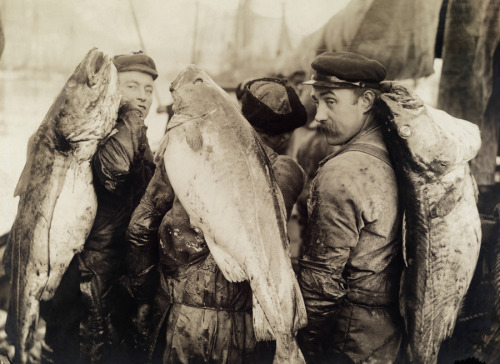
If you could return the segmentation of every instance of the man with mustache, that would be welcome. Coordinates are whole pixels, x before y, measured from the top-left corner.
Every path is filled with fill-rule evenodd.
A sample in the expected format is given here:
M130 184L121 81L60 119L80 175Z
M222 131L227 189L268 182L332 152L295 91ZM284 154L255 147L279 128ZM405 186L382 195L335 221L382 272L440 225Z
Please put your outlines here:
M98 208L92 229L85 243L84 250L74 258L64 275L54 297L41 307L42 316L48 323L42 355L42 363L124 363L118 344L122 341L127 307L120 292L118 280L122 273L125 234L132 212L139 202L154 172L153 157L146 134L147 129L143 119L148 115L152 102L154 82L158 75L154 61L142 52L115 56L113 60L118 72L118 89L122 96L122 100L116 125L108 137L102 141L92 161L94 184L98 200Z
M307 84L314 86L311 95L317 108L315 118L328 144L341 148L323 160L312 183L308 203L308 227L300 263L299 283L305 300L309 325L300 332L301 349L309 363L391 363L396 362L404 329L398 303L399 282L402 270L401 237L401 217L396 179L383 139L381 116L377 111L377 98L387 70L378 62L350 52L326 52L316 57L312 64L315 73Z

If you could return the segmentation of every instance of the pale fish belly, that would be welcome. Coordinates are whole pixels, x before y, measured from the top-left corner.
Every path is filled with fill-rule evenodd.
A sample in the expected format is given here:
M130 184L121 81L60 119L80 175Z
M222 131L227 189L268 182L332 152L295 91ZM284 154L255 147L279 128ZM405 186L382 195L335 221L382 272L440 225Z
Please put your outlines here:
M39 301L46 286L49 274L49 232L52 219L52 214L68 163L67 159L55 153L53 160L43 159L47 163L31 170L28 181L35 184L28 187L21 195L17 215L12 229L10 242L12 251L11 274L11 301L6 329L9 336L16 340L16 356L20 362L26 362L27 350L31 345L30 338L37 324L39 313ZM48 182L39 187L37 183L43 173L51 173L43 179Z
M418 244L415 250L407 249L419 256L420 266L412 266L413 256L409 255L407 259L410 265L403 275L402 286L402 294L408 296L403 301L409 308L402 307L407 324L413 328L409 346L411 359L416 363L436 363L441 342L452 335L461 301L466 293L473 275L478 257L481 239L481 227L474 197L478 192L467 163L458 166L437 182L425 184L417 193L417 201L422 201L418 221L412 228L409 224L408 229L415 229L407 236L414 237L406 242L407 246L411 244ZM410 282L417 282L415 287L409 286ZM413 317L408 317L410 312L414 312Z
M42 296L42 300L48 300L53 296L62 278L74 255L82 251L86 239L90 233L97 210L97 198L93 184L93 176L90 161L86 160L79 162L75 159L71 159L63 185L55 206L49 233L49 278Z
M202 229L208 246L217 264L227 279L232 282L248 280L252 288L254 300L253 310L255 334L258 340L275 338L277 342L277 356L290 348L289 352L298 352L293 332L298 325L304 325L305 318L296 313L305 312L299 287L293 272L288 252L285 227L280 231L280 225L285 223L278 218L269 175L269 166L264 166L252 149L255 145L242 143L239 147L220 138L220 134L204 129L202 147L195 151L186 141L186 129L182 126L168 131L168 144L164 153L165 167L171 183L177 196L190 217L192 225Z

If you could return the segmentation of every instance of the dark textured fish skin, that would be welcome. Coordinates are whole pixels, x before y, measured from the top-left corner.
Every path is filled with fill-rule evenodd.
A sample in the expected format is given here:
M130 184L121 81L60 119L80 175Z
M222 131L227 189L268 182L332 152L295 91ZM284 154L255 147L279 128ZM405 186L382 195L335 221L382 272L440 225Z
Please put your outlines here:
M97 207L97 201L92 181L91 159L97 148L98 143L111 132L116 120L120 97L117 91L117 71L110 57L93 47L88 53L68 80L47 114L36 133L30 138L26 163L15 191L20 198L16 217L9 238L9 251L6 260L6 269L10 269L11 289L11 300L6 329L16 348L14 362L26 363L38 322L40 301L50 299L59 285L61 279L75 253L81 251L92 226Z
M481 145L478 127L464 120L456 119L440 111L427 107L403 86L394 84L390 92L382 95L380 99L387 107L386 111L390 116L386 123L387 128L386 141L398 178L402 202L405 207L404 250L406 265L401 279L400 302L401 313L405 321L408 337L407 355L410 363L436 364L441 342L452 335L460 305L473 276L478 257L481 239L481 228L477 205L477 187L467 162L474 157Z
M303 363L304 359L295 339L296 331L307 323L305 307L299 287L291 265L290 253L286 231L286 215L283 199L273 175L269 160L256 134L229 96L202 70L195 66L187 66L172 84L171 90L174 101L175 116L169 121L160 152L164 157L166 171L175 193L190 216L192 225L201 229L211 253L226 279L232 282L247 280L252 287L254 332L257 340L276 340L275 363Z

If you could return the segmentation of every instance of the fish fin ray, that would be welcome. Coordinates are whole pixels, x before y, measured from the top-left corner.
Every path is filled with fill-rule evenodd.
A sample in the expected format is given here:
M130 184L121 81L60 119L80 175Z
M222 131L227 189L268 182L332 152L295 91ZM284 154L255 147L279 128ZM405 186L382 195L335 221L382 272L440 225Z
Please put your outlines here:
M257 341L267 341L276 339L276 338L273 332L270 324L266 317L262 307L259 303L254 293L252 297L253 305L252 310L254 333Z
M216 263L226 279L231 282L239 282L243 281L248 280L247 275L244 270L238 262L229 254L223 249L219 247L212 237L211 237L204 232L204 236L210 251L213 256Z
M447 215L454 209L458 202L463 196L463 189L458 189L454 184L451 189L447 191L443 198L438 201L430 206L430 210L431 216L436 217L443 217Z
M34 150L36 134L33 134L30 138L28 142L27 154L27 158L26 162L14 191L14 197L19 196L25 192L28 184L31 179L30 176L32 164L35 157L35 152Z
M167 147L169 140L169 135L167 132L163 137L157 150L154 156L154 162L157 167L160 164L164 157L165 151Z
M294 295L293 300L295 307L295 311L293 327L293 332L297 334L298 330L306 326L308 322L306 310L305 305L300 288L298 282L294 277L293 293Z
M405 267L408 267L407 252L406 247L407 249L407 232L406 221L407 223L406 211L404 211L402 217L402 235L401 233L402 239L402 252L403 260Z
M202 148L203 144L203 137L201 132L197 124L198 123L191 123L184 125L184 126L186 141L190 148L195 152L197 152Z

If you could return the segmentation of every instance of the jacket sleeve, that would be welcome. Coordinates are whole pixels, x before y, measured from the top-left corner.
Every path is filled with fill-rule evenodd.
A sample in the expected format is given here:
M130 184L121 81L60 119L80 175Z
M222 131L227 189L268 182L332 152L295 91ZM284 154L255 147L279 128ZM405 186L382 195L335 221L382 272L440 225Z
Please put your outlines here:
M359 233L363 225L359 200L350 174L344 172L326 168L318 174L311 190L310 203L310 216L306 241L302 258L300 262L301 268L298 279L305 302L308 316L308 326L302 333L303 340L315 343L323 334L329 324L329 318L335 310L340 300L348 291L342 274L349 258L351 248L355 247L359 239ZM318 348L311 348L312 352Z
M136 300L146 300L152 298L157 284L157 268L159 252L158 231L161 222L167 211L171 209L174 198L174 193L167 177L163 162L159 162L157 166L154 174L138 206L133 213L127 232L127 252L126 257L127 273L130 293Z
M149 152L146 134L147 128L144 123L141 111L127 104L120 108L119 115L115 128L107 138L99 145L98 149L93 158L94 178L109 191L118 195L122 195L122 187L126 182L129 175L133 170L134 166L139 167L141 163L136 163L141 160L146 150Z
M291 158L280 154L272 166L277 183L281 191L284 201L287 214L287 221L290 217L292 209L304 187L305 181L305 174L302 168Z

